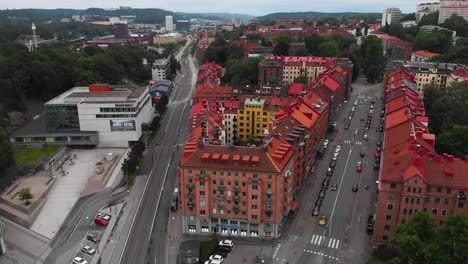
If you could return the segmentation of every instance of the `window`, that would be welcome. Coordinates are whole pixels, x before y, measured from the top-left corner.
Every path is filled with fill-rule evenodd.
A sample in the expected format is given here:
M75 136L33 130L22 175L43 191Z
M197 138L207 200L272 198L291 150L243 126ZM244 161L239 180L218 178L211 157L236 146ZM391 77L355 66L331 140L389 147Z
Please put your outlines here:
M257 210L257 205L253 205L251 206L252 210Z
M425 202L428 203L430 202L430 197L425 197Z
M200 182L200 187L204 187L205 186L205 182L203 181Z
M205 191L200 191L200 196L205 196Z
M461 208L459 209L464 208L464 203L463 202L459 202L458 204L458 208Z
M445 210L442 211L442 216L446 216L447 215L447 211Z
M446 190L448 195L449 194L451 193L451 188L447 188Z
M205 210L200 210L200 215L205 215L206 214Z
M414 204L415 198L411 198L411 204Z
M256 185L252 185L252 190L258 190L258 186Z
M438 211L438 209L434 208L433 210L432 208L432 213L433 215L437 215Z
M388 210L393 210L393 204L388 204L387 207Z
M405 198L405 203L408 203L409 202L409 198L407 198L409 197Z
M199 202L201 207L204 207L206 205L206 201L201 201Z
M395 198L395 194L394 193L390 193L388 197L389 200L394 200Z
M246 182L242 182L242 186L245 187L246 186Z
M391 215L386 215L386 220L389 221L393 218L392 217Z
M420 198L417 198L416 202L419 206L420 202Z
M413 212L413 210L411 208L409 211L410 216Z
M396 188L396 184L395 183L391 183L390 186L391 189L395 189Z
M251 198L253 200L257 200L258 198L258 196L256 195L252 195Z
M423 211L426 212L429 210L427 208L423 208Z
M407 214L407 210L406 207L403 211L403 214Z
M390 225L385 225L384 228L386 230L390 230Z
M449 204L449 199L445 198L444 200L444 204L447 205Z
M216 208L213 208L212 212L213 210L213 214L216 214L217 212Z
M440 198L436 197L434 200L434 204L439 204L440 202Z
M387 235L385 235L381 238L383 239L381 240L388 241L388 239L389 239Z
M211 192L215 195L216 194L216 190L214 190Z
M418 188L418 193L421 193L422 191L422 189L420 188Z
M429 194L432 190L432 188L431 187L427 187L427 191Z
M442 190L442 188L441 187L437 187L436 192L440 193Z
M216 180L213 180L212 183L214 185L216 185Z
M407 187L407 192L410 192L411 190L411 188L409 187Z
M254 220L258 219L257 218L257 215L253 215L250 217Z

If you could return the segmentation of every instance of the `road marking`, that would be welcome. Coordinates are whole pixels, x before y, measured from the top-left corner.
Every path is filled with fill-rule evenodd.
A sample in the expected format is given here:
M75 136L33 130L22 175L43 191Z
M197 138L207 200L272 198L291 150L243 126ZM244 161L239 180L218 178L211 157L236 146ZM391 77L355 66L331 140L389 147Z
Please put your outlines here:
M309 253L325 257L329 258L333 260L337 260L338 262L339 258L338 257L330 256L332 255L327 255L321 252L317 252L305 249L303 249L303 251Z
M334 239L329 239L328 247L331 247L333 241L333 245L334 243Z
M338 239L330 238L329 237L328 244L325 243L328 243L325 241L327 241L325 237L321 235L314 234L310 242L311 244L320 245L323 243L327 245L326 246L330 248L338 249L339 244L339 240Z
M336 240L336 244L335 248L338 249L339 245L339 240Z

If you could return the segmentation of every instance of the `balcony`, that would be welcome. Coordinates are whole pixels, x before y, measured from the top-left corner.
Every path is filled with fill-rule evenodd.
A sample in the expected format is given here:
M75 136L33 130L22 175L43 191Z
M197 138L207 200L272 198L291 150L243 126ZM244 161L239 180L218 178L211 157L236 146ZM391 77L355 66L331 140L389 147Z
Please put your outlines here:
M239 192L240 191L240 187L238 186L234 186L233 189L234 192Z
M272 203L272 199L271 198L267 198L266 201L266 203L271 205Z
M218 190L223 191L225 190L225 186L223 185L219 185L218 188Z
M196 196L193 194L195 193L191 192L187 194L187 198L192 199Z
M186 187L187 185L187 189L191 189L189 190L193 189L194 185L193 187L193 183L187 183Z
M218 200L223 201L225 200L225 195L218 195Z
M239 210L239 206L238 205L234 205L233 207L233 211L238 212Z
M256 177L254 178L252 178L252 182L255 183L256 183L258 182L258 178Z
M270 188L269 187L266 191L267 194L272 194L272 189Z
M239 196L233 196L233 200L235 201L239 201Z
M272 213L272 209L271 208L267 208L266 210L265 208L265 214L271 214Z
M191 208L193 208L195 204L194 202L187 202L187 206Z
M200 174L199 177L200 180L205 180L207 178L207 174L203 173L204 174Z

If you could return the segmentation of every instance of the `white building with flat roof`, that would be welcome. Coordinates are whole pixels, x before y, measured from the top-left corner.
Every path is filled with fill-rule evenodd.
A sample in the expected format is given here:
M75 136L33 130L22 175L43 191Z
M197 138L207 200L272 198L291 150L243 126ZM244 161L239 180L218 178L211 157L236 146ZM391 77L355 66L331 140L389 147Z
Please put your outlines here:
M152 115L154 111L149 93L147 87L112 86L104 84L101 84L88 87L75 87L56 97L44 104L45 110L47 130L51 132L70 131L84 131L97 132L99 140L98 146L103 147L128 147L130 142L139 140L142 135L142 125L150 123L152 119Z
M170 32L174 31L174 23L173 16L165 16L165 25L166 31Z
M382 19L381 23L382 27L386 26L387 24L389 25L396 24L400 24L401 14L401 10L398 8L388 8L383 11Z

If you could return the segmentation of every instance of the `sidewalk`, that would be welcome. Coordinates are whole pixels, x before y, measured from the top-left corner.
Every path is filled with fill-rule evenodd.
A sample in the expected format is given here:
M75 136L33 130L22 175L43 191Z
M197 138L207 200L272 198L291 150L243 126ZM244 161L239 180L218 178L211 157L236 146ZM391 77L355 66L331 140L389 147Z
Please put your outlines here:
M0 257L0 262L3 264L26 264L43 263L51 249L49 247L51 240L39 234L14 223L7 219L3 218L2 219L5 225L5 240L7 251L5 255ZM17 242L21 240L21 244Z
M181 219L182 221L181 211L177 210L176 212L171 212L169 216L170 217L168 222L166 244L166 251L167 249L166 258L166 263L177 263L180 246L181 242L185 239L182 233L182 224Z

